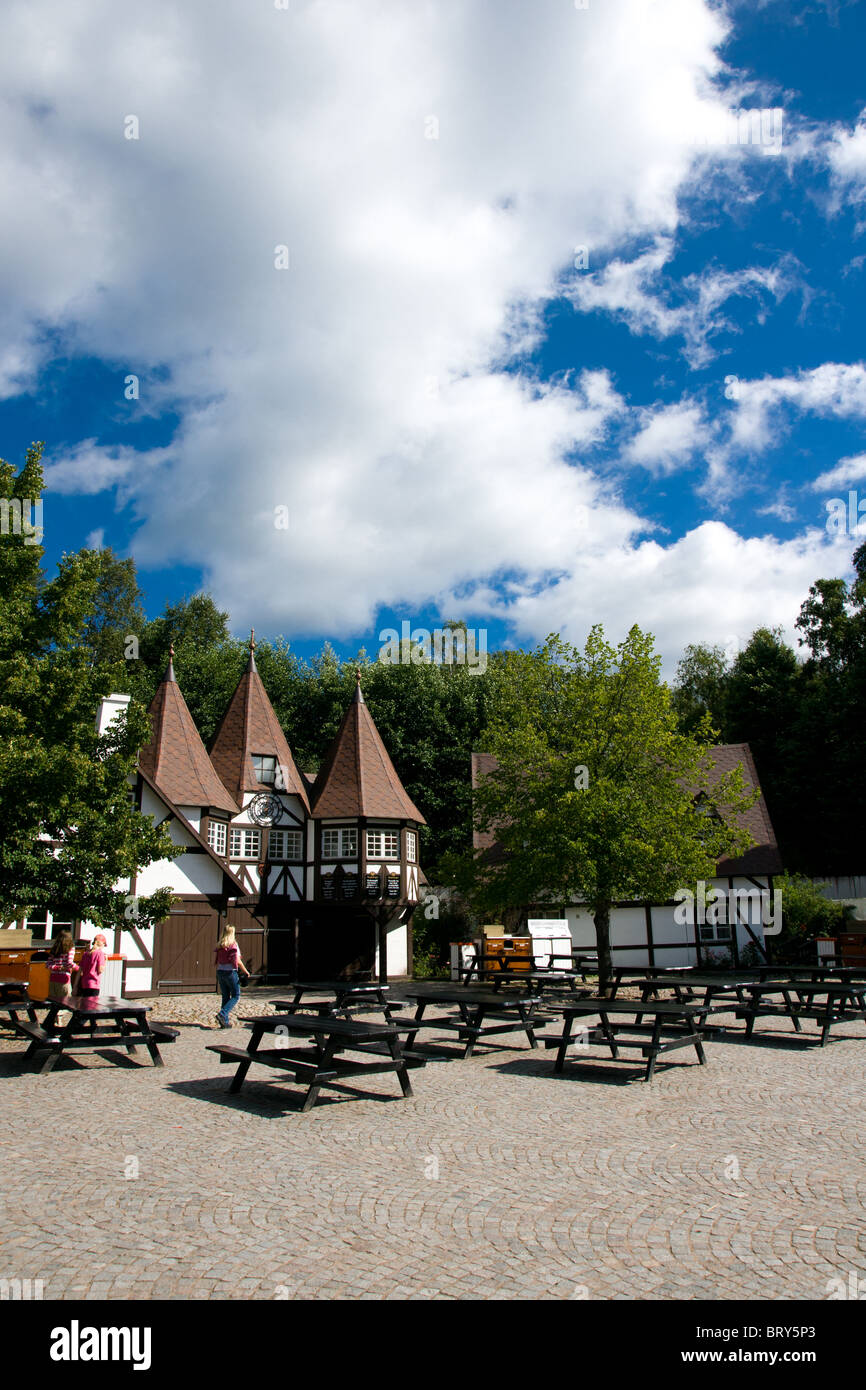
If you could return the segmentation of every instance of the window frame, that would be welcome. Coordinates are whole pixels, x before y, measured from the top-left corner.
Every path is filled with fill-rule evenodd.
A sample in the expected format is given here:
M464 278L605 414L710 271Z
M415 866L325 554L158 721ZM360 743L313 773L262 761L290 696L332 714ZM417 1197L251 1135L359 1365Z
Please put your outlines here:
M276 755L258 754L250 754L253 770L257 780L260 785L272 787L275 785L278 762ZM262 774L266 769L256 766L257 762L261 764L265 762L269 762L273 764L272 769L267 769L273 773L269 779Z
M400 852L400 840L399 829L367 829L365 843L367 861L392 862L399 862L401 857ZM393 840L394 849L393 854L387 852L385 845L387 839ZM376 841L378 847L371 849L371 839Z
M241 825L230 827L229 844L229 860L252 862L258 862L261 858L261 850L262 844L260 827ZM246 852L247 835L255 838L253 843L257 843L257 850L253 853ZM236 854L232 842L236 835L241 835L241 852Z
M225 858L228 844L228 822L209 818L207 825L206 840L208 845L218 857ZM221 846L215 843L212 837L214 832L222 831L222 841Z
M269 827L267 854L269 861L276 863L294 863L303 862L304 854L303 831L285 827ZM274 854L273 845L275 836L280 837L281 843L286 836L286 849L285 853ZM289 835L293 837L292 844L298 847L296 853L290 852L288 839Z
M358 831L357 826L330 826L321 828L320 853L322 861L333 862L358 859ZM325 836L336 836L338 847L336 852L325 850ZM348 840L350 847L345 848Z

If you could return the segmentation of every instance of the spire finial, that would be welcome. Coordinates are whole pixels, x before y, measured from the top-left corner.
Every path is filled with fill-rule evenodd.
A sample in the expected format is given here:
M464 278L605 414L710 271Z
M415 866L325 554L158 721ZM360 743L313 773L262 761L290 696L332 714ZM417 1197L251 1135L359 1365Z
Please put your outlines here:
M173 662L175 651L173 643L170 643L169 650L169 660L167 668L163 677L163 681L175 682L175 676L173 668Z
M250 640L250 650L251 654L254 652L256 644L255 641L255 629L251 627Z
M360 685L361 679L361 673L360 668L356 668L355 672L357 685Z

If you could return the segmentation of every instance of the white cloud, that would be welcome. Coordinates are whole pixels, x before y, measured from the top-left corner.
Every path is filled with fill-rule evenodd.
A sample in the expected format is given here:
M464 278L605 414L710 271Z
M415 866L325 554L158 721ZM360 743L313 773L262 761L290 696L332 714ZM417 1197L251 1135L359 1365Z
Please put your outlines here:
M815 577L841 574L849 568L852 543L850 536L831 537L816 527L795 540L783 542L772 536L743 538L723 522L706 522L667 547L648 539L633 548L624 547L603 557L591 552L580 555L572 573L538 594L523 593L506 606L520 637L534 638L555 630L579 645L593 622L602 621L609 640L621 641L634 621L653 633L668 676L672 675L686 643L704 641L726 646L735 640L741 647L758 626L781 626L789 643L797 647L797 634L792 624ZM635 593L644 595L640 616L636 618Z
M778 303L797 283L797 264L789 257L768 268L752 267L730 272L711 268L700 274L691 274L676 281L675 289L663 282L663 271L674 254L673 238L660 236L652 248L631 260L613 259L601 271L578 276L569 293L573 303L580 311L604 311L625 322L632 333L650 335L660 339L680 335L684 340L684 354L692 367L703 366L717 354L708 340L724 331L740 331L733 321L720 310L729 299L748 297L763 303L769 295Z
M825 363L816 368L779 378L767 377L750 381L736 379L729 389L734 405L731 421L730 444L736 449L757 453L765 450L778 439L783 423L781 412L784 406L825 417L848 419L866 418L866 366L862 363L847 364Z
M577 361L569 378L541 389L513 356L538 342L543 307L560 288L575 247L654 246L617 277L608 266L595 289L640 332L683 336L694 361L725 322L721 306L731 295L783 293L785 267L690 276L677 303L656 292L679 225L678 195L691 176L695 153L684 136L722 103L712 94L727 20L706 0L624 0L579 11L561 0L438 0L434 6L389 0L294 0L288 11L224 0L201 7L156 0L120 15L111 0L6 0L0 55L6 133L0 160L0 285L8 328L0 359L0 391L32 387L49 352L91 355L141 377L141 403L129 403L131 425L144 413L176 410L181 420L170 447L143 452L90 439L50 455L50 487L92 495L112 487L142 521L132 551L143 565L195 565L236 624L302 635L374 633L377 608L466 596L543 633L555 612L571 627L593 609L616 627L663 609L665 642L712 635L719 608L757 612L757 595L781 568L775 612L799 600L821 554L736 540L635 544L648 528L589 468L626 406L596 361ZM634 450L655 448L663 470L679 459L700 423L683 404L679 420L646 421ZM275 270L275 247L288 245L291 269ZM124 139L126 116L140 121L140 139ZM273 525L279 507L288 507L289 530ZM713 563L696 585L693 564Z
M141 451L124 445L100 446L94 437L80 442L55 458L47 453L44 471L46 489L63 494L93 495L117 487L121 496L126 497L138 491L142 483L142 477L149 471L158 469L170 455L169 449L156 449Z
M105 538L105 532L104 528L97 528L89 533L85 540L85 548L89 549L100 550L104 548Z
M840 196L848 196L853 202L860 202L866 199L866 109L864 109L854 127L850 129L840 125L833 128L829 141L824 148L830 167L836 192Z
M665 407L654 407L640 412L641 428L623 449L623 456L628 462L644 466L655 475L667 475L690 463L695 453L706 445L711 435L698 404L683 402Z
M860 454L841 459L835 467L822 473L811 483L811 489L816 492L822 492L838 488L844 488L861 481L866 480L866 454Z

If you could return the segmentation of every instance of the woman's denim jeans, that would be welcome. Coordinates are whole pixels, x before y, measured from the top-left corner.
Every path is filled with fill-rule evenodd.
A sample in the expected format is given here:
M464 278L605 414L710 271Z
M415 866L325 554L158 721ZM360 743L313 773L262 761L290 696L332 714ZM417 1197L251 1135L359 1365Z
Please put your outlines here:
M222 1005L219 1016L228 1023L229 1015L240 997L239 975L237 969L217 969L217 979L222 995Z

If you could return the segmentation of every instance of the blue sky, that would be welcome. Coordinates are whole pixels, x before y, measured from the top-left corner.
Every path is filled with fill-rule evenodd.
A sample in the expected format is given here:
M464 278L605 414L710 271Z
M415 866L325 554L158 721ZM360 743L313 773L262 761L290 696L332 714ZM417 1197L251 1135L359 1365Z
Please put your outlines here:
M700 0L592 0L584 11L563 0L445 0L408 9L392 0L293 0L287 11L228 0L183 11L160 0L120 27L104 0L30 7L12 0L4 15L4 207L15 207L3 230L4 327L0 344L0 451L16 463L32 438L46 440L45 557L99 543L136 558L149 614L204 586L231 612L235 631L286 636L306 655L328 639L346 656L404 619L427 628L452 615L488 630L488 646L536 641L555 628L577 642L597 620L618 640L633 621L654 632L669 672L687 641L716 640L733 654L760 622L792 627L810 581L846 571L858 537L826 530L828 498L866 495L866 370L862 328L866 269L866 21L863 4L773 1L717 7ZM732 112L753 124L755 143L731 144ZM129 373L139 378L138 400L123 396Z

